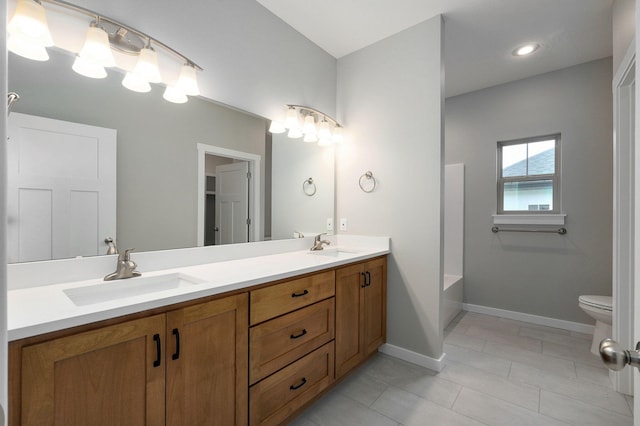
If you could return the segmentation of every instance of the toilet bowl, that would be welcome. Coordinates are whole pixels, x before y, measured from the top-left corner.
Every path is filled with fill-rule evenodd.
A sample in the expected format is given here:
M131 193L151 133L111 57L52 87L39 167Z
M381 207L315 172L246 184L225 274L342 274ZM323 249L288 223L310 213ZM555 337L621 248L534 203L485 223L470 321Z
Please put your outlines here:
M612 296L587 295L583 295L579 297L579 306L585 313L594 318L596 322L593 337L591 348L591 352L599 357L599 344L602 339L612 337Z

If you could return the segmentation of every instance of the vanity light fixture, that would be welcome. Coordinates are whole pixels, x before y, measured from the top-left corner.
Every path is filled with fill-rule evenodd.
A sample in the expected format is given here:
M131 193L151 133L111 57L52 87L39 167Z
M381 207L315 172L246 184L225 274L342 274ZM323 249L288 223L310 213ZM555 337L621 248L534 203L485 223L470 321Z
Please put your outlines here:
M537 43L529 43L522 45L512 51L512 55L515 56L525 56L531 54L540 48L540 45Z
M326 114L312 108L298 105L286 105L287 109L284 121L272 120L269 128L269 132L274 134L288 132L289 138L299 138L304 136L303 142L317 142L322 146L327 146L343 142L344 138L342 131L343 127L334 119ZM300 125L300 116L304 117L304 125Z
M12 52L26 58L39 61L47 61L49 58L46 48L54 45L48 26L45 9L41 3L33 0L19 0L14 14L7 27L8 36L7 48Z
M79 74L93 78L103 78L107 76L106 67L118 67L113 54L114 50L127 55L134 55L138 57L133 70L127 72L122 82L123 86L137 92L147 92L151 90L150 83L163 83L167 86L163 98L173 103L183 103L187 101L187 95L197 97L200 93L197 81L197 71L204 70L185 56L170 47L140 31L85 8L60 0L18 0L16 10L7 27L8 37L7 44L9 51L30 59L44 61L49 59L46 48L54 45L47 22L47 13L73 13L74 18L90 18L89 27L86 33L83 48L77 54L72 69ZM178 58L180 65L176 64L176 75L180 71L174 85L163 81L161 70L158 65L158 55L156 48ZM44 4L53 6L45 8ZM168 65L168 61L162 63Z

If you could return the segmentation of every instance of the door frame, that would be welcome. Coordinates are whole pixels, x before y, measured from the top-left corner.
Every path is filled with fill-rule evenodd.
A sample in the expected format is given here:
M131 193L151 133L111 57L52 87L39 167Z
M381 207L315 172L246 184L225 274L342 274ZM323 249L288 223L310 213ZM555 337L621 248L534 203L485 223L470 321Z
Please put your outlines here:
M198 166L197 179L197 246L201 247L204 246L205 208L206 188L205 163L205 158L207 154L236 159L248 162L251 175L249 182L249 210L251 222L249 229L249 242L261 241L260 234L261 229L260 225L261 217L260 213L261 199L261 170L260 168L261 156L257 154L248 153L215 146L206 144L197 143L197 162Z
M632 88L635 83L635 43L632 41L612 81L613 103L613 218L612 277L613 307L613 317L612 338L626 348L635 348L634 335L634 293L635 267L634 262L635 242L634 235L636 209L634 205L636 187L635 180L635 169L634 110L635 94ZM610 371L610 375L615 390L624 394L633 395L634 383L633 379L634 369L628 368L617 372Z

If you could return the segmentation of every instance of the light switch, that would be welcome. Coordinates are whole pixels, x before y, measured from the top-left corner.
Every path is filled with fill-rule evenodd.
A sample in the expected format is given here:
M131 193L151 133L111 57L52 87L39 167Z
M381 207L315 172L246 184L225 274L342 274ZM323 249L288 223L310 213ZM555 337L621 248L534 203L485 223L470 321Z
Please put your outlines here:
M345 218L340 218L340 230L343 231L347 231L347 219Z
M326 225L326 230L329 231L333 231L334 226L333 225L333 218L329 217L331 218L327 218Z

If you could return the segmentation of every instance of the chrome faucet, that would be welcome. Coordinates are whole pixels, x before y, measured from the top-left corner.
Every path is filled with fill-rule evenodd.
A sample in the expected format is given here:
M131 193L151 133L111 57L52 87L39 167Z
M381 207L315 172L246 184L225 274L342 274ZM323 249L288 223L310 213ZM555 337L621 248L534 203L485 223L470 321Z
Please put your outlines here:
M323 250L323 244L330 245L330 241L328 240L321 240L321 236L327 234L319 234L315 236L313 245L310 249L310 251L314 251Z
M141 273L135 270L137 266L135 262L130 259L129 253L135 249L126 249L124 252L119 254L118 258L116 271L105 276L103 281L107 281L119 279L123 279L141 276Z

